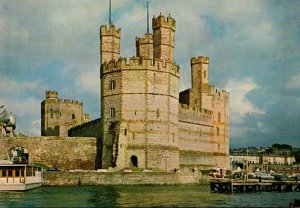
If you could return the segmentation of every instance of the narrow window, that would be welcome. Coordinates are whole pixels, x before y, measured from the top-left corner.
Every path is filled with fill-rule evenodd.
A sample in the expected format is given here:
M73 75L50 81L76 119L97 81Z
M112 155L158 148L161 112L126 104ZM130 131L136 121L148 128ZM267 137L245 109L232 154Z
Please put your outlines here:
M51 119L53 119L53 113L51 113Z
M13 172L14 171L10 170L8 172L8 177L12 177L13 176Z
M115 108L111 108L110 111L110 117L115 117Z
M219 136L219 127L217 127L217 136Z
M161 117L160 116L160 113L159 108L157 108L156 113L157 118Z
M204 78L206 78L206 71L204 71Z
M2 172L2 176L5 177L7 176L6 171L7 170L3 170Z
M113 79L110 83L110 89L113 90L115 89L116 85L115 81Z
M127 135L127 129L124 129L124 135Z
M72 119L75 119L75 114L72 114Z
M220 123L221 119L221 115L219 111L218 113L218 120Z

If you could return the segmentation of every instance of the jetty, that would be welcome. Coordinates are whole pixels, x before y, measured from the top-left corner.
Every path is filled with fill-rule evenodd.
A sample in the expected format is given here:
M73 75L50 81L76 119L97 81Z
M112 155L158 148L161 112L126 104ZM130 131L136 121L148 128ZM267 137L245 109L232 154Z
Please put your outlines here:
M247 180L228 180L220 179L218 180L214 180L210 182L210 188L212 192L231 193L255 192L266 191L291 192L294 191L300 192L300 181L277 181L267 180L263 181L251 180L245 181Z

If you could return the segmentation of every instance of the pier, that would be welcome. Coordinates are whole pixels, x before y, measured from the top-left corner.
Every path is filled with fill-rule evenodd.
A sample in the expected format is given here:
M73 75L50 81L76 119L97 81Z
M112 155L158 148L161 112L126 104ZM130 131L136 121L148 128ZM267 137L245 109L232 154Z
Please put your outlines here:
M231 193L255 192L264 191L290 192L295 191L299 192L300 190L300 182L298 181L264 181L260 182L255 180L247 180L249 181L241 180L215 180L210 182L210 188L212 192Z

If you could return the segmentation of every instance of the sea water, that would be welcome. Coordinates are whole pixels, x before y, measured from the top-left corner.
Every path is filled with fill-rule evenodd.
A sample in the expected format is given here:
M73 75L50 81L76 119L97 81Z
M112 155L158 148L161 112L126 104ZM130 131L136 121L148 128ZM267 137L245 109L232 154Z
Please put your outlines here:
M275 192L237 193L231 194L211 193L208 185L121 185L119 186L44 186L40 188L34 189L24 192L0 192L0 207L288 207L290 202L300 197L299 192L289 192L285 193Z

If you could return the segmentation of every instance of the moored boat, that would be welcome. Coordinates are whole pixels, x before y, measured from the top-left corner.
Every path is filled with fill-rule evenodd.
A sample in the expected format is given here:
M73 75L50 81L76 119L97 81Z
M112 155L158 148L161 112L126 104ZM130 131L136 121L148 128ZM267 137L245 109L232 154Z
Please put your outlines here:
M0 163L0 191L25 191L29 189L40 187L42 184L42 169L33 165L25 164L6 164Z

